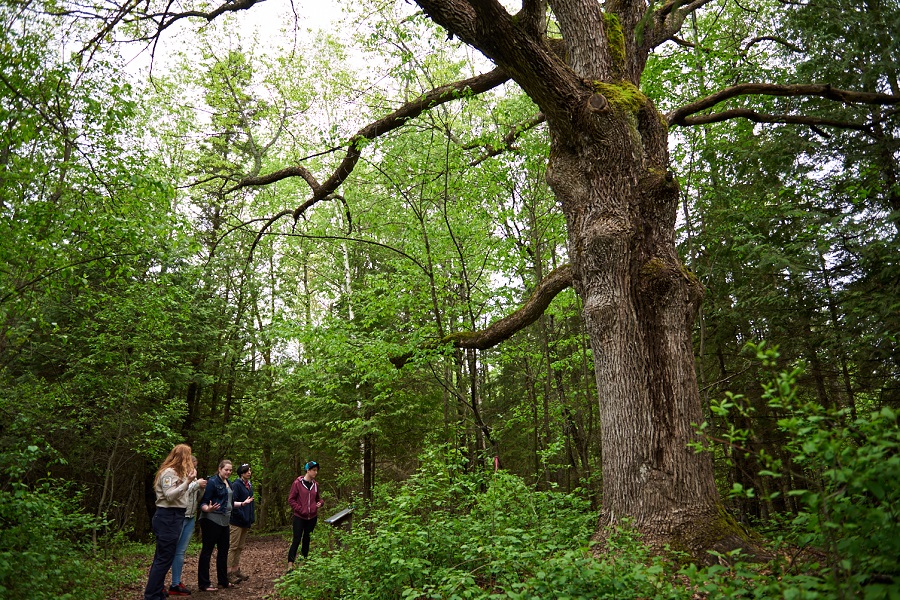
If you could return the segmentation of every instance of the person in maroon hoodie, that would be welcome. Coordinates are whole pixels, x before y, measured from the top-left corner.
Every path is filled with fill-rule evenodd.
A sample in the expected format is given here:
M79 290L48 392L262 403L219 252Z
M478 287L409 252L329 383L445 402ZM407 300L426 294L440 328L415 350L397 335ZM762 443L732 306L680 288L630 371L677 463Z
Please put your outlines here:
M305 464L306 473L303 477L299 477L294 481L289 496L288 501L293 513L293 539L288 555L288 569L293 568L299 546L302 557L306 558L308 554L311 534L317 523L317 512L324 504L320 496L316 479L320 465L315 461L311 461Z

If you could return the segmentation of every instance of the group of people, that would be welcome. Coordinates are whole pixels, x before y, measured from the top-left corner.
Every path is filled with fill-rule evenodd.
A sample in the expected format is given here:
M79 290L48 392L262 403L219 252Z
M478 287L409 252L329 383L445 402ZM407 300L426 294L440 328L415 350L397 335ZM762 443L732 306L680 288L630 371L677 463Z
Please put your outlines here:
M152 521L152 528L156 538L156 550L144 594L145 600L161 600L168 596L187 596L192 592L181 581L185 554L198 520L202 536L202 546L198 564L198 589L212 593L220 588L231 588L250 578L240 571L241 554L255 518L252 472L250 464L242 464L237 468L235 481L229 480L234 469L232 461L226 459L219 463L217 473L207 479L197 478L197 461L188 445L180 444L173 448L158 470L154 482L156 509ZM324 505L316 481L319 466L316 461L305 464L305 474L294 481L288 500L293 513L293 539L288 555L288 567L293 568L298 548L304 558L308 555L311 534L316 525L318 509ZM214 548L217 550L216 565L217 584L213 584L210 577L210 564ZM165 579L170 567L172 574L171 585L166 589Z

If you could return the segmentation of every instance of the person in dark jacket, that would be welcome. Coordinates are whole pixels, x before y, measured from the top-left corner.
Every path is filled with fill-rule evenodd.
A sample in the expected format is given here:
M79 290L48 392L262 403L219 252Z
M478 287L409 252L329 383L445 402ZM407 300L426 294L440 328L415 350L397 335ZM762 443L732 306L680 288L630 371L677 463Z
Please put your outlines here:
M320 465L315 461L310 461L305 466L306 472L303 477L299 477L294 481L289 496L288 501L293 513L293 539L288 555L288 565L289 569L293 568L299 546L303 558L307 558L311 535L317 521L317 512L324 504L320 496L316 479Z
M230 460L222 460L216 475L208 478L204 494L200 502L201 515L198 520L202 534L202 547L198 562L198 588L203 591L218 591L210 579L210 565L213 548L217 549L216 567L218 586L224 588L235 587L227 578L227 561L230 538L229 524L233 506L233 492L228 479L234 469Z
M238 467L237 472L238 477L232 484L234 508L231 514L230 523L230 547L228 555L228 579L233 585L250 578L240 571L240 564L241 554L249 533L250 528L255 519L254 498L251 480L252 472L250 464L243 464Z

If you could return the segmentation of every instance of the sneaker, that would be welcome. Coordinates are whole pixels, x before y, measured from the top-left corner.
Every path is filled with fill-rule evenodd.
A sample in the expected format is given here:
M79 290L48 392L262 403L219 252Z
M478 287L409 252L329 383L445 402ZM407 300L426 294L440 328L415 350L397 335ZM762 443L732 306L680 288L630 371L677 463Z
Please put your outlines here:
M238 573L229 573L228 576L228 582L233 585L235 585L239 584L242 580Z
M168 591L170 596L187 596L191 595L191 591L185 587L183 583L179 583L179 584L171 586Z
M240 571L239 570L236 574L238 578L243 581L246 581L250 579L250 576L244 574Z

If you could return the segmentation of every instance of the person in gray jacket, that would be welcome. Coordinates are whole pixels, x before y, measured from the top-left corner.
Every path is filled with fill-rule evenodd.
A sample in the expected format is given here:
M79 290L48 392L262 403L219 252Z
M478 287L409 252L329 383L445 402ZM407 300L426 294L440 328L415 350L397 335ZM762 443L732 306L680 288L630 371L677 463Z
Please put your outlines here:
M185 444L180 444L175 446L163 462L156 474L154 482L154 489L156 493L156 510L152 519L152 528L156 538L156 550L144 594L144 600L162 600L166 597L165 578L173 562L178 540L181 534L187 502L187 492L190 485L196 478L196 472L191 459L191 447Z

